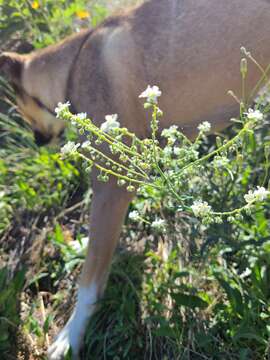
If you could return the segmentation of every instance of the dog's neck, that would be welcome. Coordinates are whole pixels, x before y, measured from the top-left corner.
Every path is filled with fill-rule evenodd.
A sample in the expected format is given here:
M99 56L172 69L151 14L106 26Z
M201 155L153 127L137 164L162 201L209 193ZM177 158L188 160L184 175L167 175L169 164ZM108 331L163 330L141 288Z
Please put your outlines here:
M89 33L89 31L81 31L80 33L70 37L68 41L66 40L56 45L51 46L43 50L30 54L25 63L22 75L22 86L29 95L33 95L41 100L53 112L58 102L66 102L66 91L69 75L77 55Z

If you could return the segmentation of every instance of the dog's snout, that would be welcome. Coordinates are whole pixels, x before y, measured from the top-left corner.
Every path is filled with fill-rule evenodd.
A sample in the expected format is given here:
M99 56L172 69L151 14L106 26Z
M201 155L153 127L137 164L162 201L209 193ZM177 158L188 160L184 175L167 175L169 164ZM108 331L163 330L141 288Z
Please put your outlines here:
M45 135L43 134L39 131L35 130L34 132L34 136L36 144L39 146L43 146L49 144L52 138L51 136Z

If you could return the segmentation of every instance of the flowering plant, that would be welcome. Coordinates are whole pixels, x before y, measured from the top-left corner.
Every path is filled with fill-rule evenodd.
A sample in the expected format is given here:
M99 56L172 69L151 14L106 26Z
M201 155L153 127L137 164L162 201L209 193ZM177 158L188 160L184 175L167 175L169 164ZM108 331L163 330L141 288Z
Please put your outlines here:
M63 156L77 156L83 159L86 168L89 172L94 165L99 171L98 180L108 182L110 177L116 177L118 186L126 187L127 191L133 192L137 191L142 193L149 187L173 197L178 202L179 210L191 213L202 220L203 224L220 223L225 218L232 222L244 212L249 213L256 204L267 199L269 192L262 185L255 190L250 189L243 199L238 201L243 204L236 208L223 211L215 211L205 200L199 199L197 194L193 190L194 178L197 182L206 163L218 171L225 168L233 178L233 174L229 168L230 157L239 156L247 135L254 132L255 128L263 122L264 116L260 108L259 102L254 110L242 101L240 105L240 116L238 121L241 127L237 134L228 141L217 138L216 148L204 155L200 156L200 150L206 135L211 129L211 125L207 120L198 126L198 134L194 142L190 141L179 129L176 125L171 126L161 132L161 137L166 139L166 145L162 148L158 140L159 126L159 120L164 115L158 104L158 99L163 94L157 86L149 86L139 97L145 99L144 108L152 110L151 125L151 138L141 140L136 135L125 128L121 127L121 121L116 114L106 116L105 121L99 128L84 114L73 115L68 111L69 104L59 104L56 110L57 116L74 124L78 129L80 134L85 134L86 141L80 144L68 143L62 149ZM165 227L165 222L161 219L156 219L152 224L152 228L162 232ZM130 214L133 221L148 221L142 218L137 210ZM244 63L241 62L241 70Z

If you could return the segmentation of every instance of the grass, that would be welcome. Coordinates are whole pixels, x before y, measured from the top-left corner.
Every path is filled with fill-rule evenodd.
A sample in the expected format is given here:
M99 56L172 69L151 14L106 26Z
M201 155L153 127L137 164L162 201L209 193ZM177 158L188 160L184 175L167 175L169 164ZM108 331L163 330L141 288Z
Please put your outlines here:
M158 216L166 217L170 230L164 235L154 234L148 224L133 224L127 218L125 224L105 294L99 309L89 325L84 341L83 359L158 359L261 360L270 358L269 327L270 293L270 246L269 203L257 208L254 214L239 218L236 222L211 225L206 231L193 217L184 212L179 213L177 202L149 188L130 205L131 210L140 209L151 220ZM86 177L80 164L60 159L54 148L37 149L32 134L12 107L13 96L4 79L0 85L8 94L9 101L1 99L0 130L0 349L2 359L29 358L44 359L47 346L68 317L74 303L76 289L75 285L85 253L84 240L87 235L87 215L91 194ZM252 185L268 183L269 121L254 134L249 136L244 149L244 156L232 158L228 167L218 171L206 166L202 175L205 186L196 190L217 209L233 207ZM80 6L92 12L91 22L96 23L109 11L97 2L66 2L64 27L43 28L42 11L53 18L52 24L58 21L53 2L44 1L33 20L31 16L33 9L28 7L23 19L15 17L5 23L4 34L8 40L20 33L38 47L46 45L71 31L76 13L74 6ZM15 11L18 6L26 7L26 2L0 2L1 11ZM201 151L212 146L214 140L210 136ZM222 137L229 138L236 129L231 129ZM234 178L229 174L233 171L237 172ZM197 187L196 178L191 185Z

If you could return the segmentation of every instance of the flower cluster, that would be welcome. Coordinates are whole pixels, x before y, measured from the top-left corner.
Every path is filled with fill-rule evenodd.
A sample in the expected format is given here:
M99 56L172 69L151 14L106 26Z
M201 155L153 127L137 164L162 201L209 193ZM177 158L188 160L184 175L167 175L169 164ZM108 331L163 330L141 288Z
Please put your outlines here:
M165 129L161 132L161 136L162 136L168 139L169 142L173 144L177 139L178 130L178 126L174 125L173 125L166 129Z
M213 164L215 167L220 168L225 167L229 165L229 159L227 157L223 156L216 156L214 159Z
M269 196L270 192L263 187L259 187L259 185L256 190L252 191L253 190L249 190L248 194L244 195L245 201L246 201L248 205L250 205L256 202L260 202L263 201Z
M76 118L80 120L85 120L87 117L87 113L80 113L76 115Z
M76 154L77 151L81 144L70 141L68 141L61 149L61 155L65 157L66 156L68 156Z
M158 98L159 97L160 97L162 93L157 85L152 87L148 85L147 89L139 95L139 98L146 98L146 102L150 104L157 104Z
M140 220L140 215L138 211L134 210L133 212L132 210L129 214L129 218L133 221L137 221Z
M204 123L199 124L198 129L201 133L205 133L210 132L211 128L211 124L207 121L202 122Z
M152 222L151 226L154 230L160 232L164 232L166 229L166 221L162 219L156 219Z
M212 209L210 205L206 202L204 201L198 200L194 202L194 203L191 207L191 208L193 212L196 217L200 217L202 218L208 216L212 213Z
M111 115L106 115L105 118L106 121L105 122L101 124L100 129L102 131L109 134L114 132L114 130L120 128L120 122L117 121L118 117L118 115L117 114L113 114Z
M73 250L74 251L78 254L86 250L88 243L89 239L88 237L84 237L79 240L76 240L72 241L68 244Z
M250 108L251 109L248 109L247 115L247 119L253 121L258 122L262 121L264 117L261 111L257 110L254 110Z
M59 102L56 108L55 107L56 118L63 118L61 119L65 118L66 114L70 113L69 112L69 109L70 105L71 105L69 101L65 102L67 103L63 103Z

